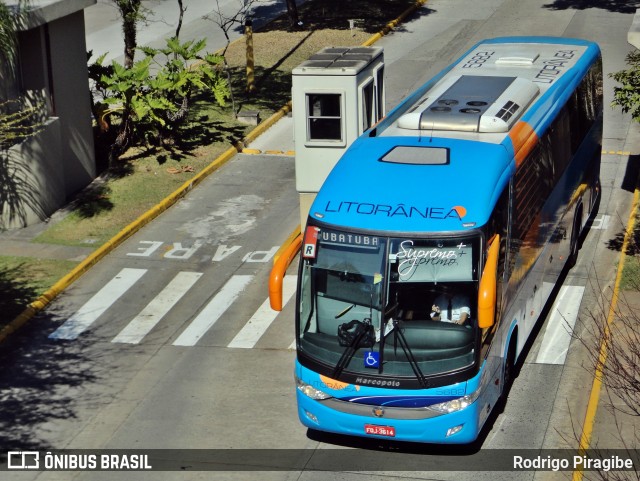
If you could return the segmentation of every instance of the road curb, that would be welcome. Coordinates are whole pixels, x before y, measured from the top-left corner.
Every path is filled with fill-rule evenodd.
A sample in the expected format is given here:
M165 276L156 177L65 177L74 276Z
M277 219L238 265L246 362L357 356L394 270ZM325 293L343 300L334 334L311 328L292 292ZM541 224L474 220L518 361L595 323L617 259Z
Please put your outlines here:
M242 141L243 147L249 146L251 142L261 135L265 132L286 115L292 110L292 102L290 101L281 108L267 119L262 122L246 135Z
M164 199L131 223L91 254L50 288L27 306L19 315L0 330L0 343L40 312L63 291L79 278L94 265L139 230L183 197L193 188L244 149L253 141L291 111L293 102L289 101L280 109L249 132L239 144L226 150L210 164ZM388 33L427 2L427 0L415 0L417 1L397 18L389 23L380 31L364 42L361 46L370 46ZM299 226L289 236L278 252L282 252L295 240L300 230Z

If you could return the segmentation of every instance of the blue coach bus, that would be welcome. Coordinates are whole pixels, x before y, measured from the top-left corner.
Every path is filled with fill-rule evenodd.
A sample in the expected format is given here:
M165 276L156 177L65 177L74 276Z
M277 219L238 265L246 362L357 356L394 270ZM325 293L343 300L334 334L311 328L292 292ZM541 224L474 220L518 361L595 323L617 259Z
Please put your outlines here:
M494 406L507 394L513 378L514 366L565 266L574 265L585 227L598 202L603 110L601 53L597 44L579 39L539 37L515 37L484 40L394 108L385 118L354 142L331 172L312 205L303 234L296 306L296 378L299 418L311 429L360 436L432 443L469 443L476 439Z

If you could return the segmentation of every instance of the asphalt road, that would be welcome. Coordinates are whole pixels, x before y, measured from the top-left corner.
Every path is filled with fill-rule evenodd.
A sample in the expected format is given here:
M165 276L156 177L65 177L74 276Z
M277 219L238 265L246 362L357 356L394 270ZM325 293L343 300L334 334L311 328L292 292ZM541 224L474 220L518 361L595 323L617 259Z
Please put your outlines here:
M504 410L495 417L472 450L373 442L308 433L297 421L293 380L293 301L278 316L264 308L272 256L299 222L292 157L273 155L238 155L165 213L100 262L59 297L51 306L3 345L0 361L0 444L2 450L95 449L129 449L214 450L164 453L177 458L182 472L137 473L127 479L263 479L267 480L524 479L551 479L553 472L475 472L491 449L532 449L565 447L574 437L574 427L583 423L591 380L583 365L587 355L580 343L565 337L566 345L556 343L561 335L547 336L547 329L561 318L575 320L580 333L598 298L614 278L618 253L606 247L624 228L631 202L629 153L640 152L640 138L627 116L605 107L605 136L601 170L603 195L599 213L581 251L578 265L568 274L554 304L529 349ZM557 0L434 0L427 3L417 16L377 44L385 48L387 100L391 106L481 38L506 35L565 35L597 40L603 49L606 104L610 101L612 85L607 73L625 68L626 35L633 18L630 2L608 3L606 8ZM2 479L123 479L122 473L102 472L2 472ZM286 132L265 136L262 145L288 151ZM601 426L596 434L613 443L612 433ZM406 460L402 454L417 452L419 457ZM230 470L219 470L226 461Z
M220 23L218 12L225 18L231 18L239 11L245 0L183 0L185 10L179 38L184 41L207 38L207 51L215 51L225 46L226 40L223 31L218 24ZM124 46L120 16L114 2L109 0L97 0L97 3L85 10L85 22L87 50L93 52L93 59L104 54L106 63L115 60L122 63ZM175 34L178 23L179 9L177 1L167 0L143 0L142 4L145 21L139 25L136 37L138 44L159 48L166 47L165 39ZM268 20L286 11L285 3L277 0L260 0L254 3L253 25L257 29ZM243 36L243 25L236 25L229 29L229 39L232 41Z

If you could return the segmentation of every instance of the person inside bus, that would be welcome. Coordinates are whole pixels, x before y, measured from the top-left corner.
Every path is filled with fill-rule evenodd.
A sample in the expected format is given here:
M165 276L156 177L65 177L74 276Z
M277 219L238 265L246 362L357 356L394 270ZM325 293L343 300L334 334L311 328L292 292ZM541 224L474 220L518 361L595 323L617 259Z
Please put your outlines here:
M462 294L442 294L435 299L430 316L432 320L437 321L448 322L463 325L470 317L470 306L469 298Z

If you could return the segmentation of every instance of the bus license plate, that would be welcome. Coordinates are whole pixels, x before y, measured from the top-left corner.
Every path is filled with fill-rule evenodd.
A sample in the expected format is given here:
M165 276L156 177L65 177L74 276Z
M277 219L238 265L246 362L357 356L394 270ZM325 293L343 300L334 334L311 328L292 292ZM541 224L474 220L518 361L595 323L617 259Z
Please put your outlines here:
M369 424L365 424L364 428L366 434L377 435L382 436L395 437L395 428L391 426L382 426Z

